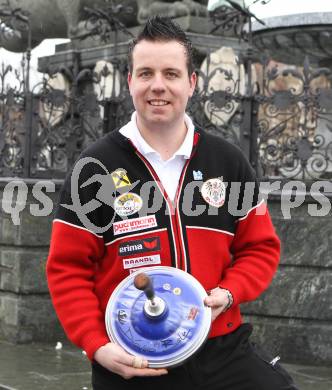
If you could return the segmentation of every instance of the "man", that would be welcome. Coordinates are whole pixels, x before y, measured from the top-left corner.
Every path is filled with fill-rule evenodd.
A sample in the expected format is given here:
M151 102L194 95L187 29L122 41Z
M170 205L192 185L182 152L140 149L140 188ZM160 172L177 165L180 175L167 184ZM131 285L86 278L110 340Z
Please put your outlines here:
M136 111L127 125L98 141L84 152L76 165L80 167L79 176L75 167L65 182L53 229L47 269L49 286L55 308L68 337L87 352L93 367L92 378L94 390L155 388L225 390L277 390L296 389L287 373L271 358L266 359L249 341L252 326L242 323L239 304L257 298L268 286L276 270L279 259L280 245L264 203L260 202L253 172L240 150L221 139L194 129L193 123L185 113L187 102L194 92L196 79L192 63L191 45L183 31L168 19L156 17L147 22L146 26L130 47L128 85ZM195 276L209 293L204 303L212 308L212 325L208 340L202 349L181 366L171 369L153 369L148 367L148 362L139 360L108 339L104 323L105 308L113 290L134 268L127 267L125 259L143 256L142 266L149 266L148 261L153 258L155 264L177 267ZM139 240L153 238L159 242L158 249L141 254L122 253L121 248ZM242 209L240 213L228 205L234 201L231 194L232 183L242 183L237 196ZM82 218L83 212L67 205L74 201L73 187L78 191L81 205L88 205ZM248 200L244 186L247 182L253 191ZM105 182L105 172L111 172L112 180ZM158 198L158 207L149 204Z

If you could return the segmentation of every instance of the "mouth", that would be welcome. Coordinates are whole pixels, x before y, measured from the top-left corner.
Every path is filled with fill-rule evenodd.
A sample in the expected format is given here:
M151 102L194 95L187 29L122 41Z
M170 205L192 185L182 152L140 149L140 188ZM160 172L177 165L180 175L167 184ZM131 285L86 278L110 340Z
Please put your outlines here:
M169 102L161 99L150 99L152 100L148 100L148 103L153 106L159 106L157 107L163 106L167 106L165 105L171 104Z

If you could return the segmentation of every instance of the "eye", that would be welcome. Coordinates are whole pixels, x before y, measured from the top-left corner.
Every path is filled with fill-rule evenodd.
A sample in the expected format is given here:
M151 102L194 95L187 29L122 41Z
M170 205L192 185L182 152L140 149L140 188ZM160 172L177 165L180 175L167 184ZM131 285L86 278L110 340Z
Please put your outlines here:
M151 71L147 70L140 72L139 77L146 78L150 77L151 75Z
M167 77L171 79L178 77L177 73L173 71L168 71L166 74Z

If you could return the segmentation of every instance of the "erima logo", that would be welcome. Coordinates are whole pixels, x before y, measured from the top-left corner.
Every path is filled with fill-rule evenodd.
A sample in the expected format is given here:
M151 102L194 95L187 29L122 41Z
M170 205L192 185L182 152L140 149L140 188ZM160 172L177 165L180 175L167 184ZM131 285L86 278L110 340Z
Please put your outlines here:
M120 244L118 252L119 256L125 256L133 254L149 252L160 250L160 241L159 237L150 237L150 238L139 240L127 241Z
M119 250L119 254L127 253L131 253L140 252L143 250L143 245L141 244L136 245L132 245L126 244L128 245L121 247L120 245Z

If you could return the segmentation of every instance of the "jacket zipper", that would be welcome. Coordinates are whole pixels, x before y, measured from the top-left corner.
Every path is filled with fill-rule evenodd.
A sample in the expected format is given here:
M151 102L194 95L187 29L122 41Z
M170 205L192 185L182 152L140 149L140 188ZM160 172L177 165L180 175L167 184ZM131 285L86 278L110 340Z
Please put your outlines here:
M187 264L187 259L184 241L183 238L183 230L181 225L179 201L179 196L182 189L183 184L185 175L190 161L190 159L188 159L185 164L181 173L180 178L175 197L175 214L171 216L174 217L174 223L176 227L177 231L177 236L179 241L179 245L181 253L180 262L180 269L181 269L187 272L188 269Z
M183 231L181 227L181 223L179 209L179 196L181 192L187 168L191 160L197 151L197 147L200 136L196 131L194 135L193 148L190 157L186 162L182 170L176 192L174 203L169 199L168 195L163 186L162 183L154 169L150 163L137 149L131 140L128 139L129 143L133 146L136 154L146 166L152 177L155 181L162 195L166 202L168 208L170 219L172 236L173 238L173 245L175 257L175 267L182 269L187 272L187 258L183 236ZM180 254L180 263L178 263L178 251ZM175 225L176 231L174 228Z
M184 245L181 231L182 231L178 221L179 215L178 199L180 194L186 169L190 161L190 159L187 160L182 170L174 201L174 206L163 186L157 174L154 169L150 163L138 150L134 151L146 166L156 183L166 202L168 208L170 219L171 225L171 229L173 240L173 244L175 256L175 267L178 268L183 269L183 261L185 256L186 258ZM186 261L185 264L185 271L187 270Z
M183 186L184 178L186 174L187 170L189 164L196 152L199 139L199 133L195 132L194 135L193 146L192 151L190 157L186 162L181 173L176 193L174 202L176 206L175 207L175 225L177 228L177 234L179 238L179 242L181 250L181 259L180 268L186 272L190 272L190 268L188 271L189 263L187 259L187 255L184 240L184 234L181 221L179 200L181 191Z

